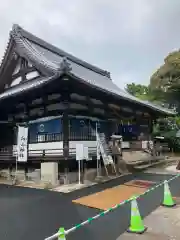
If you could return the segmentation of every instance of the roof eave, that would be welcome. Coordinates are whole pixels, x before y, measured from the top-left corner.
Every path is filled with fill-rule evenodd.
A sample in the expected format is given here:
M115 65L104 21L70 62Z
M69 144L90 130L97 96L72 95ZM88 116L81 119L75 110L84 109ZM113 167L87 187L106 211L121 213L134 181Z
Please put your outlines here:
M117 94L111 92L97 86L91 84L78 77L70 72L68 74L72 77L76 78L75 79L80 81L87 85L91 86L93 88L97 89L101 91L112 95L119 98L119 99L123 99L132 103L135 103L143 106L152 110L156 112L158 112L164 115L176 115L177 113L170 112L168 109L166 112L166 109L159 109L155 107L157 106L152 107L154 106L145 105L147 104L140 102L136 101L136 102L123 96L121 96Z

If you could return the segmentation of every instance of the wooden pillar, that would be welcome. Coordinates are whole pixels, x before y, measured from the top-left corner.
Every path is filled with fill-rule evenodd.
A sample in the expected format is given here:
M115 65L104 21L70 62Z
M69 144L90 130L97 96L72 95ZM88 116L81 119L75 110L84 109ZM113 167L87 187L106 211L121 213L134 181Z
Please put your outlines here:
M67 108L66 110L65 108L62 119L63 129L63 151L64 159L67 160L69 156L69 120Z
M46 117L48 116L47 104L48 106L48 95L46 95L42 97L43 103L42 103L44 114L43 112L45 118Z
M93 105L89 96L86 97L86 98L88 109L92 116L93 116Z
M150 139L151 139L153 131L153 120L151 116L149 119L149 125L148 123L149 127L149 131Z
M63 89L62 99L64 106L64 110L62 118L63 132L63 155L65 160L68 160L69 156L69 107L70 95L68 91L68 89Z
M104 107L106 119L107 123L106 121L107 127L107 134L106 132L108 140L108 141L112 139L109 137L113 136L111 135L115 133L115 123L117 123L111 120L108 119L111 118L109 119L113 118L117 119L117 116L114 116L113 113L113 109L110 108L107 102L105 104L104 102Z

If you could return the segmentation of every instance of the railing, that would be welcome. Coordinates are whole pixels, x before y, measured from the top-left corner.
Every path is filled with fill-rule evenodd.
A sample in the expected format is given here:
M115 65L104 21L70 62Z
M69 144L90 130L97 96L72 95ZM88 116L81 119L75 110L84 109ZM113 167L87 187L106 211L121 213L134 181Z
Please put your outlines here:
M32 138L30 134L29 141L30 144L35 143L41 143L50 142L54 142L63 141L63 133L55 133L47 134L49 133L45 133L41 134L37 134L34 138L33 136Z
M28 150L28 160L38 159L43 161L48 159L50 161L55 159L56 158L58 160L63 159L63 148L55 148L53 149L49 148L47 149L40 149ZM4 161L9 160L15 160L16 155L17 157L17 153L16 149L12 149L12 147L7 147L5 148L1 148L0 151L0 160L3 160L4 158ZM96 156L96 147L88 147L89 153L89 157ZM74 148L69 148L69 154L70 158L75 157L76 153L76 149Z
M96 141L96 137L92 132L92 130L87 130L89 131L74 132L70 131L69 136L69 141Z
M42 156L40 157L56 156L63 155L63 148L58 148L56 149L47 149L33 150L29 150L28 152L28 156ZM76 155L76 149L74 148L69 148L69 155L74 156ZM89 155L93 155L91 154L96 153L96 147L90 147L88 148L89 150Z
M35 143L39 143L54 142L63 141L64 136L63 133L43 133L39 134L34 135L36 136L31 136L30 134L29 141L30 144ZM92 134L92 131L90 131L74 132L70 131L69 134L69 141L96 141L96 136Z
M180 177L180 174L177 174L177 175L168 180L166 180L162 182L154 187L151 188L146 191L138 196L133 197L123 201L118 204L117 204L106 210L98 214L93 217L90 218L83 222L78 224L71 228L67 230L64 230L64 228L59 228L62 229L64 231L61 236L60 232L58 232L49 237L45 238L45 240L48 240L59 239L64 236L65 237L61 239L67 239L66 236L80 228L91 223L93 221L115 210L125 204L132 201L137 199L145 195L159 187L164 185L164 189L164 195L167 194L167 189L165 189L165 188L170 187L166 185L168 185L168 182L172 181L179 177Z

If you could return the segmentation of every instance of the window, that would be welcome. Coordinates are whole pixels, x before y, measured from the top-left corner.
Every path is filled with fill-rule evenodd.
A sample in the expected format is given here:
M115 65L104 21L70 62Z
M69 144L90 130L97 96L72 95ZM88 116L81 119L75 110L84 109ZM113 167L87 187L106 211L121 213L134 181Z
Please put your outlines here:
M37 142L45 142L46 138L46 135L44 134L38 134L37 137Z

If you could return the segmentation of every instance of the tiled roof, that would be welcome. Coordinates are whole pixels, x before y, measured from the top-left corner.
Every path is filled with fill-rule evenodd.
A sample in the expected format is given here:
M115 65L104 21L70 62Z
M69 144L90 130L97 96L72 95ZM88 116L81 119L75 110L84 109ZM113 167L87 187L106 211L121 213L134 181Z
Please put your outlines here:
M74 76L85 83L97 88L100 90L113 95L117 98L124 99L130 102L133 102L165 114L176 114L168 109L153 104L149 102L140 100L121 89L112 81L110 77L110 73L94 66L73 56L54 46L40 39L28 32L24 30L20 27L18 25L14 25L11 32L11 36L16 43L16 51L23 57L30 60L33 64L47 76L38 80L39 84L34 82L36 86L40 85L44 82L50 81L51 77L48 75L53 76L61 73L62 69L62 64L65 62L66 67L69 66L69 70L68 73ZM5 96L9 96L10 92L18 92L18 86L17 86L7 90L4 93L0 94L0 99L4 98ZM24 89L27 88L28 89L33 87L32 81L24 83ZM22 91L22 83L19 87L19 91Z

